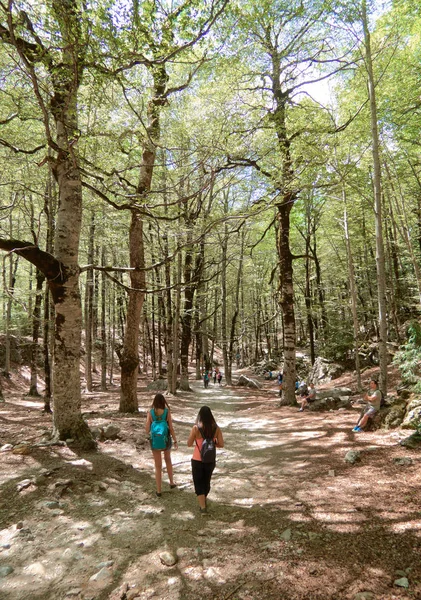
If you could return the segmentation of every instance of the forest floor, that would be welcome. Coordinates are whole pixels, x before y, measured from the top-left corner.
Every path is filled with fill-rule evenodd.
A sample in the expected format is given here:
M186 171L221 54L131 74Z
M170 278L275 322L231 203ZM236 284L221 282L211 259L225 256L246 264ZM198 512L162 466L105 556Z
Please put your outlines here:
M276 382L264 382L261 391L210 384L206 391L200 382L192 382L192 392L182 393L169 400L180 447L172 453L177 489L170 490L165 472L162 497L156 498L152 456L144 435L145 417L153 396L144 377L139 380L139 415L123 415L118 412L119 388L83 395L83 413L91 426L117 425L120 429L119 439L99 442L97 452L77 454L67 446L35 447L51 424L51 417L41 413L42 401L23 396L29 385L16 375L4 387L6 403L0 404L0 446L26 441L31 443L29 454L17 454L19 447L1 453L0 498L0 597L4 600L106 600L158 599L163 600L337 600L404 599L421 598L421 453L399 446L399 440L410 433L398 430L353 434L357 412L351 409L324 413L300 412L294 407L279 408ZM210 405L225 437L225 448L219 450L209 498L209 516L200 516L192 484L190 463L191 451L185 443L199 408L204 404ZM361 459L353 465L344 461L345 454L351 449L361 451ZM323 387L353 384L351 374Z

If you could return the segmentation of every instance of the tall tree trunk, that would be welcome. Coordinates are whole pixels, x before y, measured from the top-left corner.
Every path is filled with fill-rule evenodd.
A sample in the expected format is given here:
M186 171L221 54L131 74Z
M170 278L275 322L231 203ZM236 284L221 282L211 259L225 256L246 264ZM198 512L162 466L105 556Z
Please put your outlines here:
M227 317L228 309L227 305L228 301L227 294L227 261L228 239L228 225L226 221L224 224L224 230L223 237L221 241L221 251L222 249L221 258L221 325L222 347L224 370L226 383L231 385L231 372L228 354L228 328Z
M41 321L42 295L42 291L43 283L45 278L42 272L37 269L36 272L36 293L33 313L32 318L32 345L31 343L30 383L29 396L40 396L38 389L38 374L39 350L38 344L40 331Z
M138 411L137 384L139 365L139 330L144 298L145 283L143 233L143 218L138 210L132 208L129 234L130 246L130 265L133 270L130 273L131 288L128 293L128 300L123 347L120 359L121 373L121 390L119 411L126 413L133 413Z
M238 260L239 261L237 273L236 285L233 304L233 314L231 320L231 325L228 352L228 373L226 370L226 378L227 384L232 385L232 367L234 356L234 345L236 341L236 330L238 317L240 309L240 292L243 272L245 237L245 230L242 228L240 235L241 236L240 249Z
M368 24L366 0L362 0L362 13L365 47L365 61L367 72L367 81L369 94L371 125L372 145L374 176L374 202L375 218L377 285L378 294L379 348L380 377L379 388L385 395L387 391L387 365L388 361L387 348L387 324L386 301L386 279L383 235L382 212L381 169L379 141L375 83L373 69L371 46L371 39Z
M101 391L107 391L107 346L106 323L106 304L107 286L106 275L104 271L101 274ZM104 245L101 252L101 265L105 267L106 261L106 250Z
M84 306L85 336L85 373L86 389L88 392L92 392L92 352L93 346L92 342L93 334L93 309L94 287L94 273L92 268L89 268L86 273L85 301ZM93 266L94 260L95 223L95 212L92 210L89 231L88 254L88 264Z
M277 238L277 246L279 265L279 293L283 319L284 347L284 361L283 380L281 404L295 405L295 395L296 367L296 336L294 302L293 275L293 271L292 256L289 245L290 223L290 213L293 200L286 196L283 203L278 206L277 223L278 221Z
M129 293L123 348L120 359L121 371L121 383L120 412L138 412L137 387L137 380L139 365L139 327L145 293L146 284L142 213L134 206L131 211L131 222L129 234L130 256L130 265L132 269L130 276L132 289ZM145 203L151 187L156 157L156 151L160 135L160 111L165 101L166 88L168 79L164 64L153 64L150 68L154 83L152 97L148 104L147 113L147 123L142 151L142 163L140 167L139 180L136 203Z
M189 350L191 342L191 332L192 316L195 287L192 274L193 267L192 242L192 234L191 225L187 221L187 235L184 262L184 301L183 312L181 318L180 360L181 365L180 390L186 391L190 390L188 370L189 360Z
M172 334L173 340L173 355L171 379L170 391L174 394L176 393L177 385L177 380L179 365L179 328L181 304L181 285L182 263L181 250L179 246L177 254L177 271L175 276L176 286L176 296L174 313L173 324L173 330Z
M357 309L357 290L354 265L351 242L348 228L348 224L347 201L345 188L343 185L342 193L344 208L344 229L347 252L348 266L348 271L351 295L351 306L353 321L354 342L355 364L358 391L362 391L359 351L360 353L359 340L359 323Z

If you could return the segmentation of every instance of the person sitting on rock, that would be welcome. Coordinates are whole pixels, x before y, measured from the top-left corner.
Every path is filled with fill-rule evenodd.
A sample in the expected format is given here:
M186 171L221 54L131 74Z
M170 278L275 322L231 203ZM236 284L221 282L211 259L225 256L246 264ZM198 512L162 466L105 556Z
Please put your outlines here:
M315 386L313 382L310 383L310 388L306 396L302 397L301 403L301 407L298 411L304 411L305 408L309 406L309 404L315 401L316 399L316 391Z
M369 419L374 417L374 416L379 410L381 405L381 401L382 395L378 387L378 382L374 379L370 379L370 392L364 395L363 399L367 404L360 416L356 425L352 431L355 432L361 432L366 425Z

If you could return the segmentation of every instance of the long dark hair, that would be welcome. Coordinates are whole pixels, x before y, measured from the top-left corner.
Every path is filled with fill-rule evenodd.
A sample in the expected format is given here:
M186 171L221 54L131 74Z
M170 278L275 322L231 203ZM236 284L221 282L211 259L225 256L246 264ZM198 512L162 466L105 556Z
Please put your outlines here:
M208 438L214 436L217 428L216 422L211 410L208 406L202 406L199 411L196 421L196 425L203 431L205 437Z
M165 408L169 408L169 406L165 398L162 393L157 393L154 398L153 400L152 407L155 409L160 409L165 410Z

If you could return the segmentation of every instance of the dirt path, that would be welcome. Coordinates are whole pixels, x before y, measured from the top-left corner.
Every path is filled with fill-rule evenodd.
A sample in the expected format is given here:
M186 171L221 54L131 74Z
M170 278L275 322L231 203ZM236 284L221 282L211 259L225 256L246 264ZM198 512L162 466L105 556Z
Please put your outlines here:
M331 413L298 413L296 408L277 408L276 390L267 388L257 393L211 384L206 391L198 381L193 390L170 401L181 450L172 453L178 490L169 490L165 473L162 499L154 497L153 461L143 431L146 411L151 401L151 393L140 389L141 412L134 417L117 414L118 391L86 397L83 408L91 426L113 424L121 428L120 440L101 442L97 453L77 455L68 447L33 448L28 456L3 452L0 497L0 598L7 600L116 599L208 600L307 599L356 599L359 592L367 592L365 599L421 598L421 568L420 455L397 445L398 433L352 434L355 414L348 410ZM218 452L217 468L212 481L209 517L200 517L192 486L190 468L191 450L184 445L200 405L210 405L224 433L226 447ZM15 397L0 406L1 444L40 440L41 428L49 426L48 418L39 413L39 403ZM343 460L349 449L361 450L361 460L352 466ZM393 584L398 579L408 579L408 589ZM18 487L25 478L29 483L19 492Z

